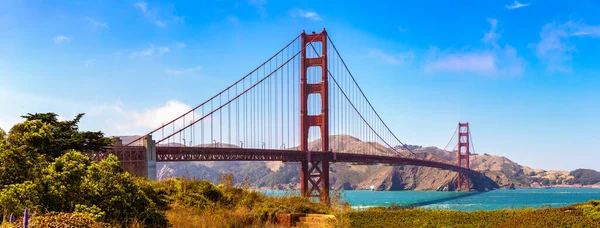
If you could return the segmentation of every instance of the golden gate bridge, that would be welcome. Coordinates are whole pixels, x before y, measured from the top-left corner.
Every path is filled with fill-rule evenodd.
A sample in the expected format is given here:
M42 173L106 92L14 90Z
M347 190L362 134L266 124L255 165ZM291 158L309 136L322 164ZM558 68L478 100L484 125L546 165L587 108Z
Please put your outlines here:
M106 151L91 154L93 160L99 160L111 154L117 155L124 169L134 175L156 179L156 162L179 161L279 161L300 163L300 185L302 197L317 197L324 202L329 202L329 167L331 162L342 162L372 164L376 163L433 167L458 172L456 189L470 189L470 177L483 175L469 168L470 134L468 123L458 123L457 163L431 160L412 151L395 135L375 109L362 90L325 29L321 32L308 34L303 32L268 59L249 73L217 94L173 120L124 145L109 146ZM343 136L351 136L367 142L359 146L353 145Z

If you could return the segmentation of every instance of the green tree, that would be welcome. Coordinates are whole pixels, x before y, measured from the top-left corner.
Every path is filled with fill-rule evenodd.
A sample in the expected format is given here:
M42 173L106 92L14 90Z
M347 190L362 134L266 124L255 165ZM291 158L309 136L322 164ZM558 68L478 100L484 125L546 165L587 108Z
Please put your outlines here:
M83 113L78 114L73 120L61 121L57 119L58 115L54 113L39 113L33 114L29 113L23 117L26 121L16 125L10 131L9 139L14 133L13 140L8 143L19 145L27 145L36 148L39 153L46 154L52 158L56 158L68 150L72 149L82 152L101 151L105 151L105 147L111 144L112 140L105 137L102 132L83 131L79 131L78 124L81 119L84 115Z
M48 124L38 120L32 120L17 124L12 127L7 138L8 146L12 148L24 147L28 147L28 150L32 150L38 153L45 154L49 151L53 150L51 143L53 137L53 133L52 126Z
M76 204L86 202L87 193L82 191L82 184L91 164L90 158L78 152L71 150L66 153L62 156L58 158L46 168L44 168L42 181L45 194L44 196L43 203L46 209L50 211L60 211L71 212L75 210Z
M23 183L9 185L0 192L0 210L3 214L3 219L7 219L8 216L12 213L18 216L22 216L24 209L27 208L32 212L41 212L40 200L40 196L42 192L39 185L30 181L27 181Z
M38 176L39 170L46 162L36 155L32 150L25 147L12 148L0 147L0 191L7 185L21 183L27 180L32 180Z
M1 151L1 147L6 143L6 139L7 135L5 131L1 128L0 129L0 149Z
M121 169L119 161L117 157L110 154L108 158L98 163L93 163L88 169L88 173L82 185L82 191L87 193L86 199L89 199L88 205L92 205L96 206L106 213L104 218L108 221L127 221L132 218L136 218L148 224L154 224L158 223L160 227L164 227L168 223L164 215L156 209L156 205L149 199L134 181L132 176Z

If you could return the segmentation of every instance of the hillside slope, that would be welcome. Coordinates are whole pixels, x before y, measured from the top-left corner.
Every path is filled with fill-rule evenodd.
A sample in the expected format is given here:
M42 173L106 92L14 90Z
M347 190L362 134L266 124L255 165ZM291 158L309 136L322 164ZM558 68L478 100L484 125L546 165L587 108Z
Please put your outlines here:
M456 187L457 173L450 171L426 167L407 166L369 165L342 163L332 163L330 169L331 187L337 189L368 189L372 187L378 190L452 190ZM158 163L158 178L164 178L176 176L186 176L191 178L206 179L217 182L221 173L233 173L236 183L242 183L245 179L258 188L279 189L299 189L299 163L231 161L229 162L174 162ZM473 154L470 158L471 168L484 173L486 177L471 177L472 187L481 190L507 187L513 183L516 187L534 187L542 185L574 183L574 177L566 171L547 171L523 166L516 163L507 158L485 154ZM334 151L353 153L360 152L363 147L376 148L377 153L383 154L393 150L376 143L364 142L354 137L345 135L330 136L330 144ZM408 146L415 154L413 155L401 146L394 149L405 156L410 156L451 163L456 161L456 152L445 151L435 147ZM309 142L309 148L314 151L319 149L320 141ZM223 144L224 147L237 147L233 145ZM126 137L124 143L133 137Z

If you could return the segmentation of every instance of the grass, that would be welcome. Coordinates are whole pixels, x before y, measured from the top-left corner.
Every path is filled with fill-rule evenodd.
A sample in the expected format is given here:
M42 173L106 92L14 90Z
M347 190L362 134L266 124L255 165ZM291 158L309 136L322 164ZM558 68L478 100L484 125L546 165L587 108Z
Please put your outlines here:
M347 227L490 227L500 225L511 219L516 218L532 211L523 209L515 210L479 211L473 212L466 212L446 210L407 209L390 210L379 208L375 208L364 211L356 212L350 212L346 214L350 223Z
M375 208L364 211L355 211L342 214L342 222L337 226L342 227L600 227L600 201L591 201L586 203L557 208L527 209L514 209L487 211L464 212L460 211L440 210L410 209L389 210L384 208Z
M558 208L524 209L514 209L466 212L447 210L405 209L373 208L363 211L354 211L346 204L341 202L341 193L333 194L331 207L294 195L276 196L269 196L242 188L233 187L231 179L226 179L216 186L206 181L179 179L172 179L159 182L148 182L142 180L138 183L147 196L153 200L161 211L164 211L171 227L278 227L273 223L277 214L302 213L332 214L336 216L335 227L598 227L600 223L600 200ZM44 215L34 215L30 221L31 227L119 227L125 224L103 224L89 214L81 213L61 213L51 212ZM144 221L134 221L127 223L129 227L143 227ZM19 227L20 224L12 224L5 222L0 224L0 228Z

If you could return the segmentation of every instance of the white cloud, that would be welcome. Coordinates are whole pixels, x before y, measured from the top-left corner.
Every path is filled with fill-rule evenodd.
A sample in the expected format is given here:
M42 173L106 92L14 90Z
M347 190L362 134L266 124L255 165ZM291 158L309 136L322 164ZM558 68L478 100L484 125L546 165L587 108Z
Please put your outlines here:
M147 3L145 2L138 2L134 4L135 7L142 11L143 14L147 15L149 13L148 10Z
M383 62L387 64L397 65L404 64L404 63L409 62L413 60L415 56L413 52L412 51L404 52L406 53L390 54L386 53L379 49L369 49L367 54L371 57L376 58Z
M141 11L144 16L154 24L158 27L159 27L163 28L168 26L166 25L170 22L180 23L184 23L184 21L183 17L177 16L172 14L168 15L166 15L166 17L171 19L169 19L165 20L159 16L159 9L157 8L150 8L147 2L138 2L134 4L134 7ZM165 16L164 14L162 15Z
M490 30L486 32L481 40L486 46L480 49L476 49L456 51L446 50L448 51L439 51L436 47L430 51L428 60L425 65L425 72L430 73L471 73L483 76L501 77L512 76L519 76L523 74L526 64L522 57L518 56L517 52L515 48L507 44L502 47L496 43L500 37L496 32L498 21L495 19L488 19L490 26Z
M144 49L136 52L131 53L131 57L139 57L152 56L154 54L155 50L152 46L151 48Z
M544 25L540 33L540 41L536 44L532 45L536 50L536 55L540 60L546 64L549 71L568 72L572 71L571 67L568 63L572 58L572 53L577 51L575 45L570 42L570 37L579 37L600 38L600 25L588 25L575 22L569 21L562 24L555 22Z
M497 23L498 23L497 19L493 18L488 18L487 20L490 25L491 26L489 31L483 35L482 42L492 44L493 46L497 46L497 42L500 37L500 35L496 32L497 28Z
M89 17L84 18L91 23L94 27L95 28L106 28L108 27L106 23L101 22Z
M55 44L60 44L65 42L69 42L71 39L71 38L66 36L60 35L59 35L55 37L54 36L53 40Z
M188 105L175 100L167 101L167 104L163 106L145 110L146 111L141 112L131 111L128 117L134 119L133 123L129 124L118 124L116 128L121 130L136 129L145 129L149 130L160 126L180 116L192 108ZM192 120L191 113L187 119Z
M171 51L169 47L159 47L157 48L153 45L149 45L151 46L147 48L139 51L133 52L132 52L130 56L133 58L138 57L159 56L160 56Z
M407 32L408 30L409 29L399 26L397 26L398 31L401 32Z
M186 47L186 44L183 42L178 42L176 45L177 47L182 48Z
M189 105L176 100L169 100L165 105L143 110L135 110L129 109L120 101L110 104L98 105L91 108L87 111L87 115L98 122L102 122L103 131L110 135L135 135L144 134L171 121L192 109ZM190 123L193 119L197 119L202 117L195 113L191 113L186 116L186 125ZM175 129L181 129L184 123L178 120L175 125ZM169 132L165 132L165 135L172 133L172 128L168 128Z
M435 72L460 73L472 73L484 76L517 76L522 75L526 64L522 58L517 55L516 50L511 46L507 45L503 48L497 48L493 50L456 52L446 52L438 53L434 50L432 55L432 59L425 66L425 73Z
M161 47L157 50L159 51L159 55L163 55L162 54L170 52L170 48L166 47Z
M313 11L309 11L301 9L294 9L290 11L290 16L294 17L294 18L298 17L299 18L303 18L308 19L312 21L323 21L323 20L319 14Z
M517 1L513 1L515 2L511 5L506 5L506 8L510 10L516 9L529 6L530 4L525 3L525 4L520 3Z
M197 66L195 67L186 68L178 69L171 69L169 68L165 69L165 73L172 75L179 75L193 73L201 70L202 68L202 66Z
M88 59L84 62L84 66L87 67L94 65L96 61L96 59Z
M264 6L268 3L267 2L266 0L248 0L248 4L253 6L256 7L257 12L262 16L266 16L266 10Z

